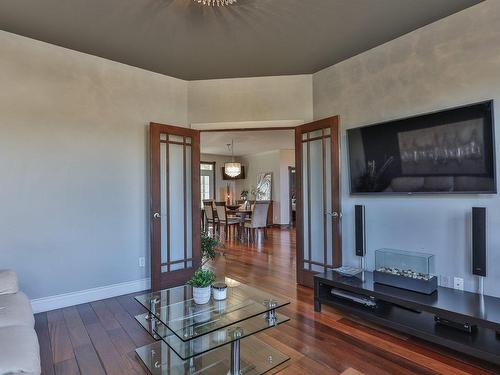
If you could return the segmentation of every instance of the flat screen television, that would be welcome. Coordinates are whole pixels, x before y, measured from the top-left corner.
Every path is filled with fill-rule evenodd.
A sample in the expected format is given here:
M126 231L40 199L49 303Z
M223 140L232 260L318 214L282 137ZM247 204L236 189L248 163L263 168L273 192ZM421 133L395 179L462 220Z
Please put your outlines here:
M409 194L424 193L493 194L497 192L496 181L493 100L461 107L347 130L347 139L349 156L350 188L351 194Z

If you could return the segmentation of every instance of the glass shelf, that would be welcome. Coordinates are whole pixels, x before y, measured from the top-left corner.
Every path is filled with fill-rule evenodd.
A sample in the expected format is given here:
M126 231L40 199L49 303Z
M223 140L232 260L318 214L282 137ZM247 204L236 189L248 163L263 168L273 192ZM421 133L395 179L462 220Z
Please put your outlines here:
M134 318L152 335L156 338L161 338L181 359L186 360L193 357L227 344L236 340L241 339L286 322L291 320L286 316L276 313L276 319L273 323L268 321L265 314L257 316L200 337L195 338L187 342L182 341L175 335L164 325L159 322L153 323L148 319L146 314L139 315ZM238 330L239 337L235 337L235 330Z
M136 349L136 353L149 371L154 375L193 375L197 374L210 375L216 375L227 374L230 369L230 356L231 352L230 345L226 345L185 361L180 358L162 341L156 342ZM256 375L263 374L285 363L289 358L262 341L254 337L247 337L241 341L241 375Z
M146 294L135 297L142 305L181 340L186 342L229 326L243 321L289 304L290 302L248 286L241 284L234 280L226 278L225 282L228 286L227 299L222 301L211 300L205 305L196 305L192 298L192 287L187 285Z

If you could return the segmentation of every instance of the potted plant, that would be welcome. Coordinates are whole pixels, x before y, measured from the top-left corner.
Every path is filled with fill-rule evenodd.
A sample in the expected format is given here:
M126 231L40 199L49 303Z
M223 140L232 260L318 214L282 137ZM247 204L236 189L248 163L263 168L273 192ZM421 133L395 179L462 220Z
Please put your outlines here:
M207 232L201 232L201 248L202 262L201 266L197 269L192 277L187 283L193 287L193 299L196 304L206 304L210 300L211 292L211 286L216 278L215 274L212 270L203 268L208 261L215 259L217 255L224 254L222 245L217 237L213 237Z
M193 290L193 299L196 304L206 304L210 300L211 292L211 285L215 280L215 276L214 272L208 269L204 269L200 267L200 268L196 270L192 278L187 283L192 286Z

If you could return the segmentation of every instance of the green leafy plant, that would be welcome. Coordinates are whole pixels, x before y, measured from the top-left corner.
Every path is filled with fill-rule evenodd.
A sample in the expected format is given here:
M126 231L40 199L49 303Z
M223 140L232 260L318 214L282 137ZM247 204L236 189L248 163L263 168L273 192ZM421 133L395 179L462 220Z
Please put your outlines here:
M215 259L218 254L224 254L223 250L224 248L221 242L218 237L214 236L210 236L209 232L203 231L201 234L201 246L202 266L208 262Z
M199 268L195 272L193 276L188 282L189 285L196 288L204 288L210 286L214 282L216 278L215 274L211 270Z
M201 251L202 261L201 266L197 269L192 277L188 282L189 285L198 288L202 288L210 286L215 281L216 277L215 273L208 269L203 269L203 266L208 262L216 259L217 255L225 255L224 250L224 246L218 237L210 235L206 230L201 233Z

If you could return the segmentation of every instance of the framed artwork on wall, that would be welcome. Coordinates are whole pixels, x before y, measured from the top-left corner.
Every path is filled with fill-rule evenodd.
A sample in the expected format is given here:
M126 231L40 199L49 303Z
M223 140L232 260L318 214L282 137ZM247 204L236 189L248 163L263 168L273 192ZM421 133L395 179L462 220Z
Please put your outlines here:
M256 201L267 201L272 200L272 172L267 172L263 173L259 173L257 176L257 182L255 194L256 198Z

